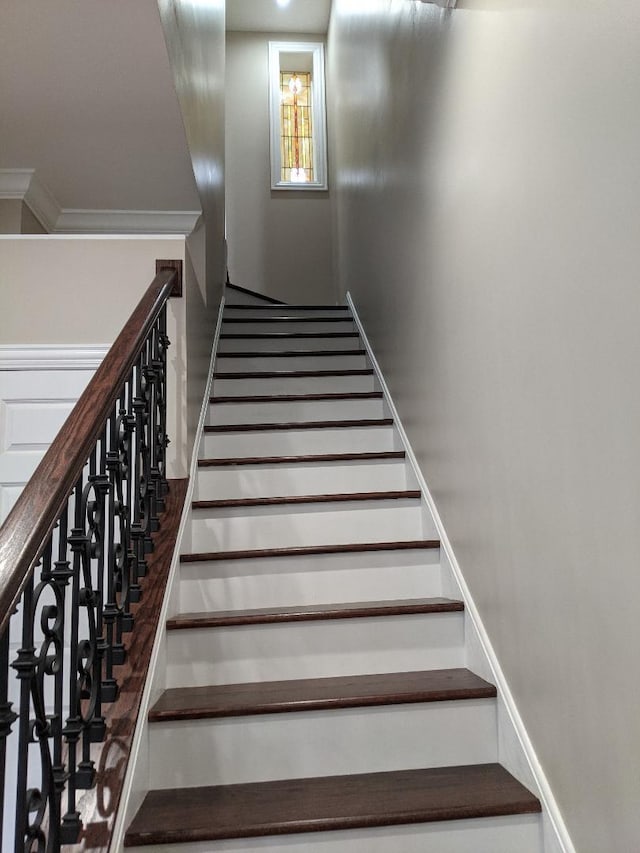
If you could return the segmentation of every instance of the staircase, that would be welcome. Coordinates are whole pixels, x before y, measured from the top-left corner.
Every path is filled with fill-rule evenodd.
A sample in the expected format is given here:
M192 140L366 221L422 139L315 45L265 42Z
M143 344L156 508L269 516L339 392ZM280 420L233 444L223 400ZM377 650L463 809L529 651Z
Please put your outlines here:
M272 304L238 291L224 310L209 417L202 438L189 529L182 543L178 611L166 624L166 686L148 716L149 791L128 829L124 846L149 851L325 853L389 853L542 853L540 802L498 763L496 688L465 668L464 604L448 596L435 530L348 307L302 308Z

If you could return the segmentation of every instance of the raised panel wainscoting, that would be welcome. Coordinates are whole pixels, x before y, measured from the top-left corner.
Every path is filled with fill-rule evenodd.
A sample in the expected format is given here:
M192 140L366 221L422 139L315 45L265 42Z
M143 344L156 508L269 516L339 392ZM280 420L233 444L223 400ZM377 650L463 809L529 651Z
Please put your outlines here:
M4 519L27 482L108 350L108 345L92 345L47 346L39 345L0 345L0 524Z

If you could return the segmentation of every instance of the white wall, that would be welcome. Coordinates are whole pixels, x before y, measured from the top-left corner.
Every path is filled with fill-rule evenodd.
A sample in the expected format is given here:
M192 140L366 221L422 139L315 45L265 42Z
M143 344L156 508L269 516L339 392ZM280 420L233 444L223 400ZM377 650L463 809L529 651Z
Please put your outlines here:
M199 374L208 364L208 354L196 359L192 351L193 366L189 372L189 348L185 332L188 308L200 286L192 281L194 264L187 255L184 237L16 237L0 236L0 395L0 486L2 507L6 511L34 469L97 365L87 369L87 351L105 351L111 345L155 276L155 259L183 259L187 273L183 298L169 299L167 315L168 335L172 343L168 353L167 431L172 440L168 452L168 476L186 477L195 435L189 425L187 399L198 391L189 392L189 382L198 387ZM34 371L34 358L45 345L50 366Z
M227 36L226 136L228 264L231 282L285 301L305 303L334 303L336 299L332 252L330 191L271 191L270 185L268 40L323 41L320 35L229 32Z
M580 853L631 853L640 838L638 759L640 688L637 663L640 633L636 610L640 595L640 397L637 392L640 357L640 156L639 66L640 8L635 0L567 0L461 0L453 13L409 0L335 0L329 37L331 110L342 288L352 292L546 774Z
M224 98L225 76L225 1L201 3L172 0L157 0L159 11L188 145L194 175L204 220L206 255L205 265L206 285L203 295L203 309L200 320L206 326L211 341L226 274L225 229L225 182L224 165L225 151Z

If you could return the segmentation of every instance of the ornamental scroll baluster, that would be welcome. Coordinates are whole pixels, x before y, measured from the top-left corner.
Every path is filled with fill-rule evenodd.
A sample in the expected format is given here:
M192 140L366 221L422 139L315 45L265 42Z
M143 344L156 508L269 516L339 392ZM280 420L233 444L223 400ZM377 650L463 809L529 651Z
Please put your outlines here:
M166 332L166 307L160 315L158 324L150 341L150 369L146 372L151 384L150 407L150 422L149 439L151 443L151 469L150 474L153 487L153 499L152 522L153 529L157 529L158 513L164 511L167 490L166 469L166 449L169 443L166 431L166 353L170 342Z
M29 557L30 567L12 600L18 604L10 618L6 611L0 641L0 838L1 849L18 853L59 853L62 845L78 842L83 827L78 805L81 791L96 784L96 767L91 745L106 738L105 706L118 698L117 667L126 661L126 634L134 628L131 605L140 600L139 579L147 573L146 555L153 549L152 532L157 529L167 490L166 457L166 307L173 275L163 270L152 286L153 320L146 321L144 339L131 352L101 418L91 434L92 446L84 462L77 462L43 534L43 544Z

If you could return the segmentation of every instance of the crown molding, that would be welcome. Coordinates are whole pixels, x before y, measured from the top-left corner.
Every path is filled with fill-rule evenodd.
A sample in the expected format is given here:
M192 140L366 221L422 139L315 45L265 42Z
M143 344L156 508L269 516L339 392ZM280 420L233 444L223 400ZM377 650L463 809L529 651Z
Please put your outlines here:
M60 207L51 192L37 177L34 169L0 169L0 199L18 199L25 203L47 232L53 232L60 212Z
M55 232L57 223L61 210L59 205L52 193L45 184L41 183L34 173L24 197L24 201L34 215L40 222L47 232Z
M56 223L55 233L83 233L162 234L191 234L201 214L201 211L162 211L116 210L62 209Z
M38 178L33 169L0 169L0 199L18 199L24 202L49 234L189 234L194 230L202 211L113 210L75 209L61 208L51 191Z
M0 199L18 199L23 200L34 174L34 170L30 169L0 169Z

